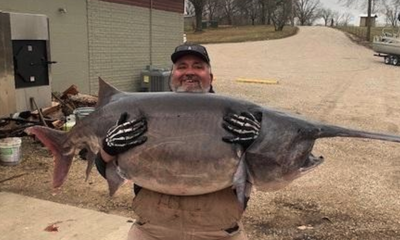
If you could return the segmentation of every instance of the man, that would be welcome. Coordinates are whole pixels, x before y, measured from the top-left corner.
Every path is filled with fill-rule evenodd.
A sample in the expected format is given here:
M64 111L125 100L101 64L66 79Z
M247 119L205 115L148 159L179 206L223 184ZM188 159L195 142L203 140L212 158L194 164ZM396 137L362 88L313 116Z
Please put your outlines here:
M128 235L128 240L204 240L208 239L243 240L247 239L242 226L241 219L244 209L240 206L233 188L229 188L213 193L196 196L172 196L150 191L134 184L135 197L133 201L133 210L140 217L132 227ZM213 92L212 84L213 78L208 53L202 45L186 44L177 47L171 57L173 64L170 82L171 91L180 92L202 93ZM127 121L127 114L122 114L116 126L110 129L104 141L101 156L96 159L96 165L100 173L105 177L105 163L114 160L117 155L145 142L146 121L142 119ZM226 118L223 127L234 135L221 139L232 144L240 144L245 148L249 146L259 134L260 121L250 113L243 113L239 115L233 115Z

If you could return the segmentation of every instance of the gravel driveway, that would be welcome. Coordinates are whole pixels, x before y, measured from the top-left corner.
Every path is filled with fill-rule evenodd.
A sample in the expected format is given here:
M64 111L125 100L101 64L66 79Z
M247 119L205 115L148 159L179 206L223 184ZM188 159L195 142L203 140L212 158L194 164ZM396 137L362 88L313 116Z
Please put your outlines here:
M210 54L216 80L214 84L218 93L245 99L267 106L302 115L306 118L348 127L372 131L399 134L400 114L400 68L383 64L383 59L373 56L373 51L354 43L341 32L327 27L302 27L296 36L281 40L225 44L206 44ZM325 156L325 163L312 172L280 191L268 193L254 191L244 220L249 239L400 239L400 145L381 141L343 138L318 140L313 154ZM274 79L279 81L278 85L239 83L234 80L241 77L255 79Z

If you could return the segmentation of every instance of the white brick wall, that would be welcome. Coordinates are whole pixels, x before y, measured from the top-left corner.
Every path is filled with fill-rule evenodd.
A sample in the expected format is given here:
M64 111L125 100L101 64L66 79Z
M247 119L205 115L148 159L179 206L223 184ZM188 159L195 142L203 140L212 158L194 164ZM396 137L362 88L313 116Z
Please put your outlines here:
M88 0L88 18L89 22L88 26L89 40L89 63L90 88L91 93L97 93L98 81L99 76L121 90L130 91L139 91L139 85L140 73L146 66L151 64L158 67L170 67L171 63L170 56L175 47L182 42L183 28L183 18L182 14L152 9L152 50L150 44L150 9L101 1Z

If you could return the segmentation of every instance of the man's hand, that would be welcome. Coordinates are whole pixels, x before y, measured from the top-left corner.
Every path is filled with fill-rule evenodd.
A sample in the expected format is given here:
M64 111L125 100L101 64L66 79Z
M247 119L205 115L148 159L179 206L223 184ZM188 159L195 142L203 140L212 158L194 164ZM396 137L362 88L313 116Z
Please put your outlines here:
M223 137L222 140L229 143L236 143L242 145L245 149L251 145L258 136L261 126L261 115L257 114L255 115L249 112L243 112L239 115L235 114L231 114L224 117L223 127L229 132L233 134L233 136ZM257 118L256 115L260 115Z
M112 156L115 156L124 152L138 145L143 144L147 140L147 136L142 136L147 130L147 123L145 118L135 119L131 121L127 121L129 115L125 112L121 114L121 115L116 125L109 129L106 136L103 140L103 151Z

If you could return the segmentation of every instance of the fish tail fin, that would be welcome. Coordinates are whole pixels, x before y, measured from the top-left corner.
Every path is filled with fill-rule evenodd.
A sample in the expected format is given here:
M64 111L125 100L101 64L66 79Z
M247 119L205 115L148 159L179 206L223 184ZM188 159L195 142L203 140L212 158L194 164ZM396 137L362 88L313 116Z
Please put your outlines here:
M66 146L67 137L67 133L62 131L52 129L47 127L38 126L26 128L25 132L30 135L34 135L51 151L54 158L55 165L54 169L53 180L53 187L56 188L60 187L64 182L70 168L74 154L70 146Z

